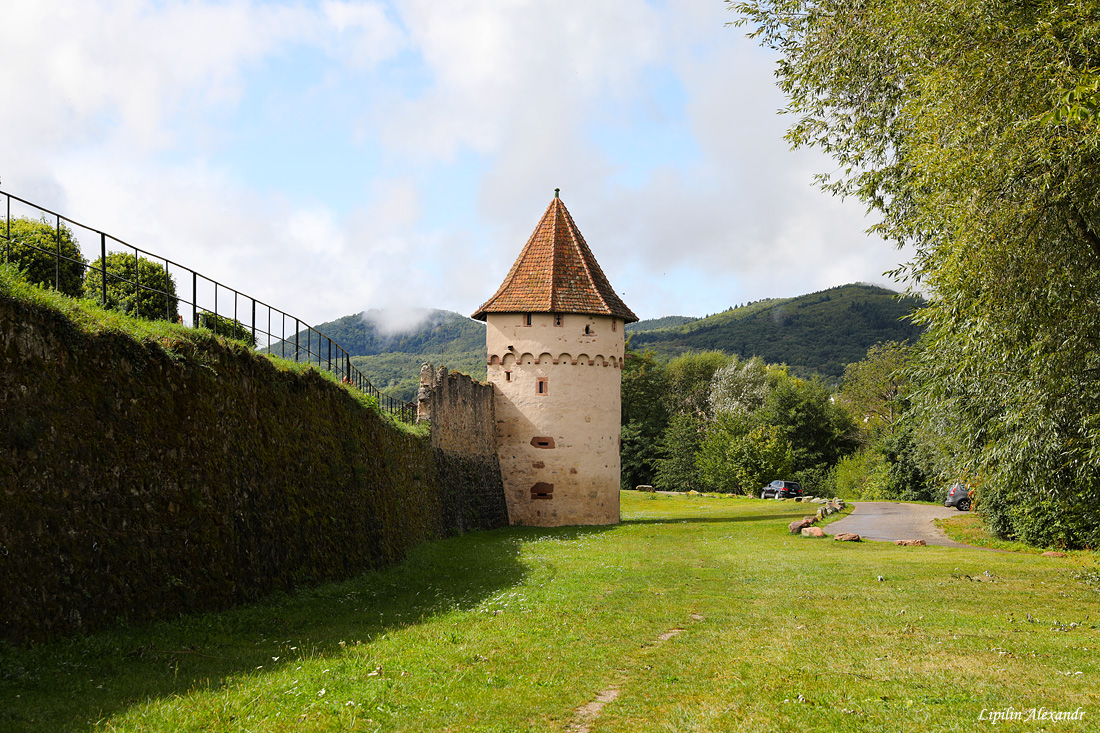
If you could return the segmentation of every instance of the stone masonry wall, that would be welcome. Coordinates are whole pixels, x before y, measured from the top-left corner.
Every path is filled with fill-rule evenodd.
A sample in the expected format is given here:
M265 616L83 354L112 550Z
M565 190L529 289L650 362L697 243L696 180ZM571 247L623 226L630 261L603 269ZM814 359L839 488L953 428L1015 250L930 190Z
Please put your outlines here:
M396 429L341 388L315 372L288 372L239 345L210 338L162 345L111 332L85 334L63 314L0 296L0 590L0 638L18 643L107 626L121 620L141 622L252 601L272 592L343 578L399 560L412 545L452 533L506 524L498 466L479 459L485 448L477 438L471 456L457 435L439 445ZM442 411L453 391L442 391Z
M420 420L430 421L432 450L436 452L436 462L449 484L463 487L452 508L455 523L460 527L475 524L504 525L508 523L508 515L496 445L495 429L494 392L492 385L480 383L462 373L449 373L443 366L436 370L426 364L422 367L418 411Z

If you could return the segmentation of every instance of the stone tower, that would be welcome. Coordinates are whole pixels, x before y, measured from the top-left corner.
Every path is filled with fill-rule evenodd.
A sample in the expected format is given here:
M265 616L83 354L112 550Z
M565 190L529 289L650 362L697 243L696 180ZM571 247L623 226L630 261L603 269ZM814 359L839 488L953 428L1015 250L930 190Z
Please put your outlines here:
M555 190L555 196L497 292L472 317L487 322L488 381L494 385L498 451L511 523L542 526L618 523L619 519L621 370L623 365L625 324L639 320L614 291Z

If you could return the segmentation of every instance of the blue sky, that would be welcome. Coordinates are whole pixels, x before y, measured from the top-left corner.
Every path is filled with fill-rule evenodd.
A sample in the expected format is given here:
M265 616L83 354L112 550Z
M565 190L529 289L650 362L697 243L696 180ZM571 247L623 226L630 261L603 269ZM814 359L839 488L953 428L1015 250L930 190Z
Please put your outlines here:
M439 307L470 314L494 291L554 194L561 194L613 285L639 316L702 315L759 298L796 295L856 281L890 284L884 274L908 255L862 233L870 225L859 202L835 199L814 189L811 176L834 166L815 151L788 151L773 72L775 58L726 24L732 17L721 0L515 0L268 2L241 0L39 0L5 6L0 32L0 148L2 188L175 260L316 323L371 308Z

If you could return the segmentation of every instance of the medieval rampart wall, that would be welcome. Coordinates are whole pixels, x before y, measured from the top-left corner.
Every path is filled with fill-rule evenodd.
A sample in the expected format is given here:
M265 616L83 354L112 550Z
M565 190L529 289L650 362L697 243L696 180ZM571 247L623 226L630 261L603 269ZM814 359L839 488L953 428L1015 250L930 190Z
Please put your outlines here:
M99 628L123 619L139 622L228 607L277 591L344 578L400 560L412 545L457 532L501 526L507 522L499 471L487 439L493 424L479 389L449 377L439 395L439 411L463 415L461 424L437 431L437 442L401 430L355 399L346 389L313 371L290 372L239 344L198 336L179 343L140 342L119 332L87 333L57 311L0 296L0 589L0 638L16 642Z

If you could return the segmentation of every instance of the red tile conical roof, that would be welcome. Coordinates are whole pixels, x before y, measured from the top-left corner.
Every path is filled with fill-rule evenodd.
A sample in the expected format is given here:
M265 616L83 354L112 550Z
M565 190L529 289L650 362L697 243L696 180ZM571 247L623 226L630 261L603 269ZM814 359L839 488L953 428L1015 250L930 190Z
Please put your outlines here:
M638 321L637 317L615 293L565 206L556 194L496 293L478 309L473 318L485 321L488 313L573 313L611 316L623 319L627 323Z

